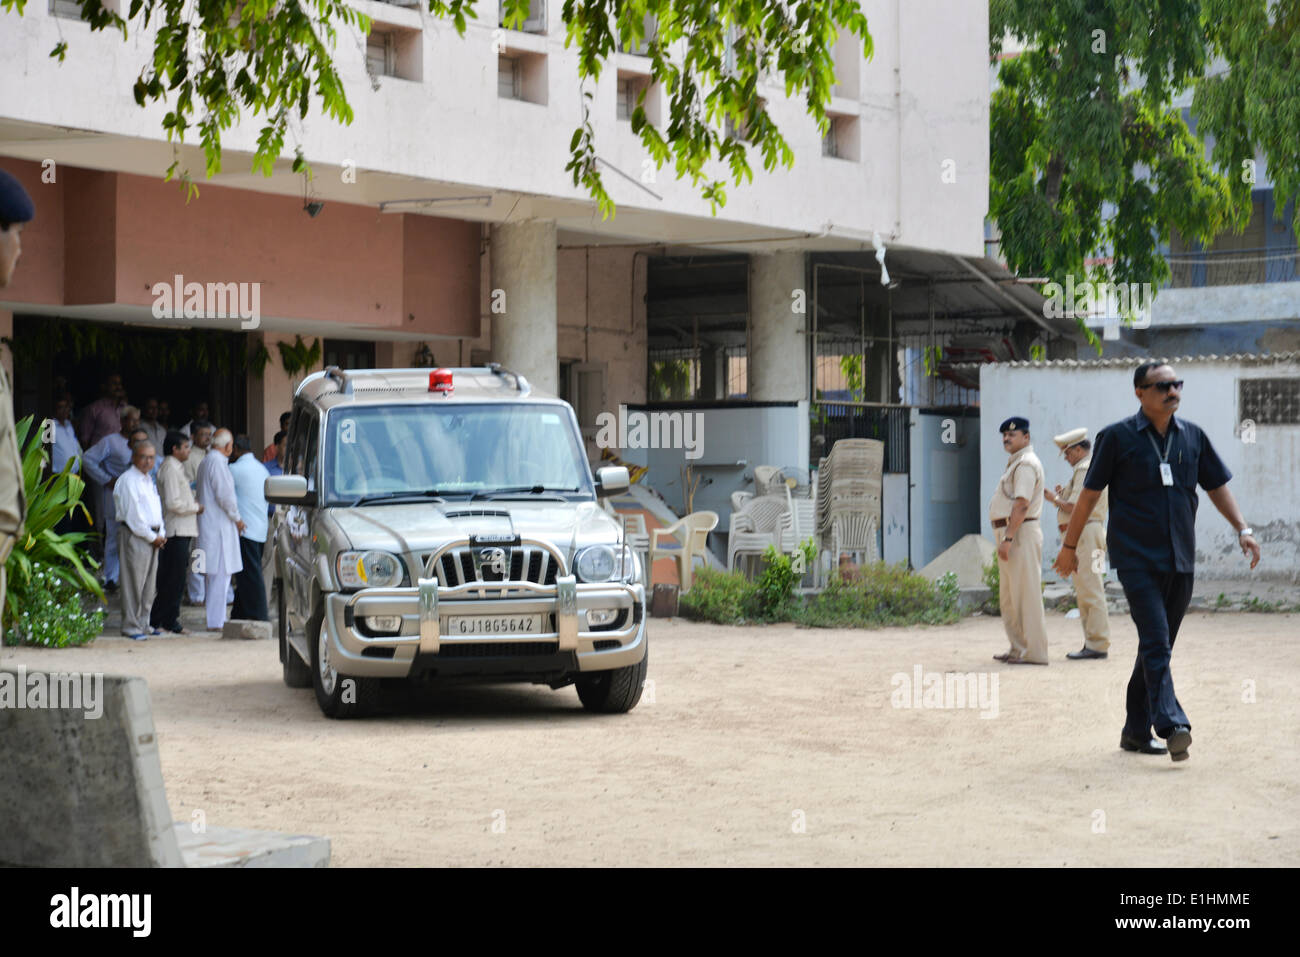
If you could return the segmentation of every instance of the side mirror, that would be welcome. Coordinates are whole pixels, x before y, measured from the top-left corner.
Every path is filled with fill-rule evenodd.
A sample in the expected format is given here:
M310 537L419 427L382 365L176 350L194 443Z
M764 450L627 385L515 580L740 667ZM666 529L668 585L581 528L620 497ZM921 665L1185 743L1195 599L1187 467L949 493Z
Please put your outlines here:
M287 505L314 505L316 501L315 493L308 490L307 479L302 475L278 475L268 477L264 483L264 494L268 503Z
M627 468L620 466L606 466L597 470L595 478L598 497L604 498L627 491L630 486L630 476Z

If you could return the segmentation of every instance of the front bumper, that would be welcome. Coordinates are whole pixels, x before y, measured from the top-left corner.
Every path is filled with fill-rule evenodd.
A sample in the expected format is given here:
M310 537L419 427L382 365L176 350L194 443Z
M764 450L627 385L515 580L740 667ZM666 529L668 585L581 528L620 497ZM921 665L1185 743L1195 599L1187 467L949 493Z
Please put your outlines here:
M475 583L441 588L434 579L421 579L417 588L374 588L326 595L324 622L332 661L341 674L362 677L406 677L419 672L550 677L565 673L610 670L640 663L646 652L645 590L641 583L579 583L567 575L553 585L518 582ZM535 630L465 635L448 635L448 618L483 616L517 620L531 614L542 626ZM400 617L400 628L396 634L377 634L367 624L374 617ZM588 622L588 612L613 612L615 620L601 627Z

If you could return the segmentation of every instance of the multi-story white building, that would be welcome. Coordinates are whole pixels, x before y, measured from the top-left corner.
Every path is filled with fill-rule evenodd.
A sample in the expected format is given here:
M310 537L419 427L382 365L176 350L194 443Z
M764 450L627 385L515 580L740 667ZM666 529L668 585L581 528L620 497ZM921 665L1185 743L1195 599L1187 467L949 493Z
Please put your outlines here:
M28 184L39 214L25 231L23 264L0 302L0 334L15 338L18 411L48 413L53 389L71 388L79 405L92 400L98 375L117 365L133 402L153 393L171 399L173 423L185 422L192 401L210 399L213 416L268 442L292 387L276 344L322 339L321 365L471 364L490 358L571 399L587 428L601 411L682 397L718 418L698 467L720 469L703 505L723 505L748 464L808 465L809 401L823 388L824 356L859 351L868 358L863 403L899 404L910 386L897 358L956 333L1027 343L1047 326L1033 294L983 257L988 187L987 4L981 0L869 0L863 4L876 51L869 61L849 38L840 43L831 132L825 136L776 81L761 90L795 154L794 169L764 172L755 154L753 183L729 187L727 204L714 215L690 184L652 166L627 120L628 102L646 87L650 119L665 122L666 106L643 55L617 52L592 88L596 144L618 215L607 221L564 169L583 98L574 49L566 49L559 2L537 0L525 30L503 30L485 2L464 36L416 6L356 0L375 25L369 38L342 33L334 55L356 117L347 127L315 114L294 133L315 173L310 183L282 161L271 178L249 172L259 126L253 117L225 134L222 172L206 182L196 145L178 151L202 187L194 201L161 177L177 153L162 132L163 106L137 107L130 91L152 48L149 34L92 33L64 0L32 0L25 15L0 12L0 164ZM157 314L160 283L171 286L188 282L256 285L259 321ZM261 346L272 358L263 370L240 371ZM675 484L678 461L649 462ZM69 43L64 64L47 56L60 39ZM93 357L78 345L118 343ZM662 382L685 370L685 392ZM194 345L196 332L212 332L206 351ZM885 250L885 285L873 236ZM72 334L93 322L97 338Z

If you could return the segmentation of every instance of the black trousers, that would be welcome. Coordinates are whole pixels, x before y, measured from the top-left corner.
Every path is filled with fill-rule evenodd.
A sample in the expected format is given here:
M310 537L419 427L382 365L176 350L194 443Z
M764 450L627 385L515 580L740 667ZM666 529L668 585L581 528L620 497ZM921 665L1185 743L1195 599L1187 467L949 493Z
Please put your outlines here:
M180 610L193 537L169 537L160 554L156 583L156 594L150 613L150 627L177 631L180 627Z
M1191 726L1175 694L1170 666L1173 645L1192 595L1194 574L1143 570L1117 570L1138 634L1138 654L1127 689L1125 733L1138 740L1145 741L1150 737L1152 725L1159 737L1167 738L1175 725Z
M269 617L265 586L262 568L262 559L264 544L241 536L239 540L243 569L233 577L235 593L230 615L230 619L269 621Z

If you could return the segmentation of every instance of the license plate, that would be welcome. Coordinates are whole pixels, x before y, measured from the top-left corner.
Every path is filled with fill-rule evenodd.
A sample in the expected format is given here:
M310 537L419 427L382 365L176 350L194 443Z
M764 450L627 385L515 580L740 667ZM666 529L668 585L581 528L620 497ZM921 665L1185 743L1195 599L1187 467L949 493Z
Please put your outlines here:
M506 616L449 616L444 634L449 636L476 635L525 634L536 633L543 631L541 614Z

